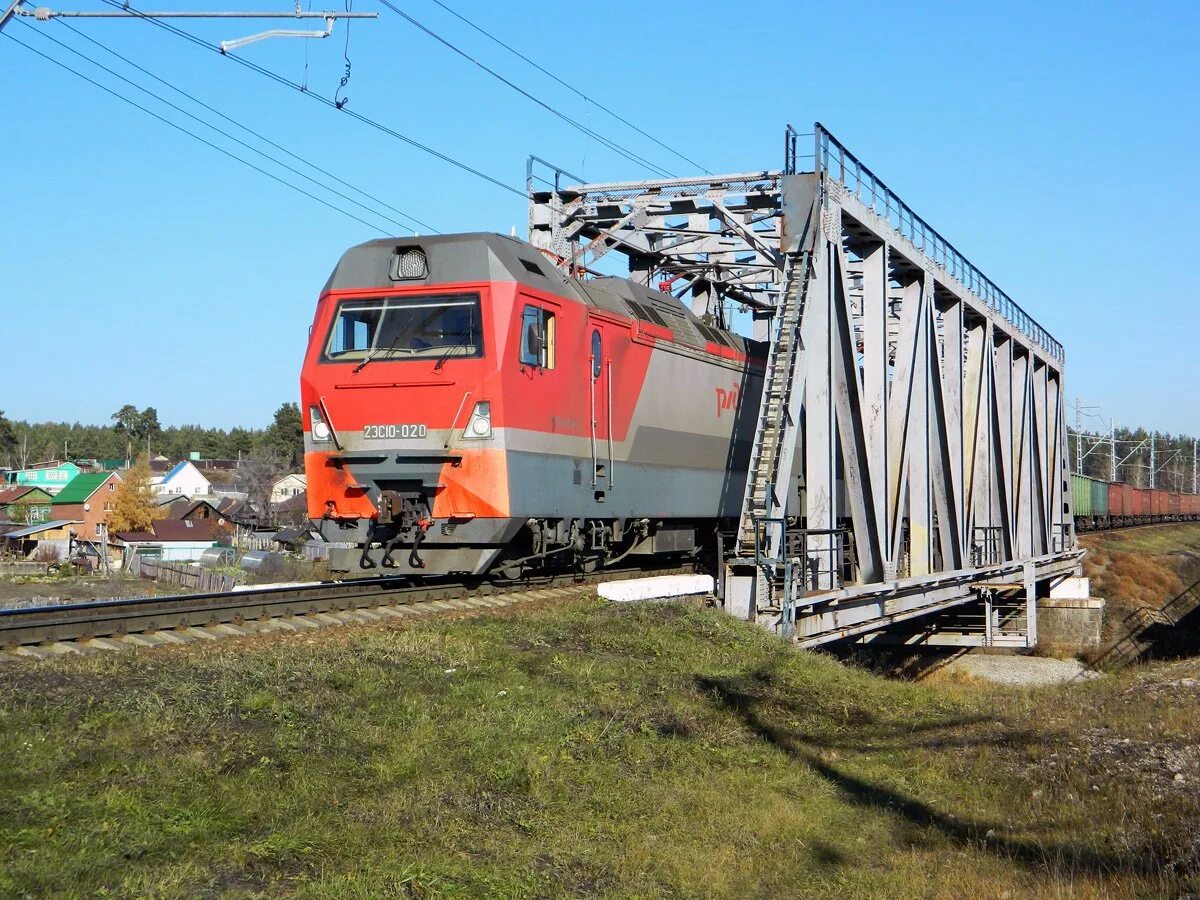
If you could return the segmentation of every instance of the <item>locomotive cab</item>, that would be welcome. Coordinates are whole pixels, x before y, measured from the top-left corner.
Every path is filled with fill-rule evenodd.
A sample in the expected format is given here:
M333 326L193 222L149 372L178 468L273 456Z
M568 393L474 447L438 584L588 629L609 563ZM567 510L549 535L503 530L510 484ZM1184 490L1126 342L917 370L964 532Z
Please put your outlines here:
M521 524L509 520L503 439L495 425L502 408L501 358L509 339L516 271L542 265L528 246L494 234L373 241L345 253L322 293L312 327L302 378L302 398L307 411L305 441L310 520L332 547L330 568L353 573L388 572L426 575L483 572ZM512 361L532 367L544 366L554 353L553 317L527 316L521 319L520 346Z
M751 364L747 341L703 323L674 298L621 278L569 279L528 243L491 233L375 240L345 252L319 298L301 378L310 519L331 547L330 569L351 574L480 575L500 568L507 576L545 565L604 566L634 553L690 553L718 521L738 515L761 382L761 363Z

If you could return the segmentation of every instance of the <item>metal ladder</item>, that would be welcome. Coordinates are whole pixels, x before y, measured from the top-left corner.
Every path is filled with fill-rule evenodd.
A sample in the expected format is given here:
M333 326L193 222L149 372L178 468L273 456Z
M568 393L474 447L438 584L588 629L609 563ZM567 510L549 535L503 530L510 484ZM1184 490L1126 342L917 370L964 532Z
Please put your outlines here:
M767 533L761 537L776 558L782 554L783 527L781 522L772 523L767 520L781 519L785 509L790 471L782 471L781 462L790 470L798 424L790 410L798 362L802 354L800 330L810 278L811 251L807 249L798 255L787 257L784 285L777 311L773 338L770 345L737 540L738 555L744 558L756 557L759 543L758 525L762 522ZM777 488L781 475L784 483L782 492Z

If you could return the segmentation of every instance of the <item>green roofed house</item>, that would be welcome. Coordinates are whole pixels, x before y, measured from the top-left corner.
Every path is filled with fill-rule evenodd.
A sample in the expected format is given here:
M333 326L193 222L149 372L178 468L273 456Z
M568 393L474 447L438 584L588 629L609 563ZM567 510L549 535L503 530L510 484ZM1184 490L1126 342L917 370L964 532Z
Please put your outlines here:
M121 480L116 472L99 472L78 474L63 490L54 497L52 507L54 519L77 519L82 523L75 534L82 539L93 540L102 536L104 527L113 508L116 489Z

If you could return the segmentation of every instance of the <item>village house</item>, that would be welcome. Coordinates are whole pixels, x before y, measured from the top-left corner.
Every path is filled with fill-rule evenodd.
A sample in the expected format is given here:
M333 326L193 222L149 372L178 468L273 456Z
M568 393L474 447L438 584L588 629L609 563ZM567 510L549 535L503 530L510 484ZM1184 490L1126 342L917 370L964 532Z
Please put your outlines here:
M182 518L181 512L191 506L192 502L191 498L183 495L162 494L154 496L148 501L159 511L155 514L162 518L170 518L177 519Z
M175 495L191 497L210 494L212 490L210 483L191 460L185 460L176 464L162 476L156 475L151 478L151 490L157 495Z
M302 473L290 473L280 478L273 483L269 502L273 505L280 504L293 497L303 494L306 490L306 476Z
M102 536L110 514L113 508L116 489L121 480L116 472L82 473L53 498L52 513L55 519L77 519L81 524L77 531L77 538L93 540Z
M179 501L170 505L168 514L168 518L197 522L206 521L218 526L223 526L227 524L228 520L226 513L237 505L239 501L213 496L199 498L192 500Z
M307 524L309 519L307 497L307 491L303 491L279 503L273 503L271 507L272 519L280 526L290 525L301 526Z
M184 520L165 519L154 523L150 532L122 532L113 535L113 539L124 546L126 561L133 554L153 557L165 562L191 562L199 560L203 551L218 545L221 533L209 523Z
M30 525L43 523L50 520L53 496L42 488L27 486L20 487L0 488L0 517L17 523Z
M27 486L41 488L51 495L56 495L68 485L83 470L73 462L62 462L55 460L36 464L28 468L9 471L5 476L8 486Z

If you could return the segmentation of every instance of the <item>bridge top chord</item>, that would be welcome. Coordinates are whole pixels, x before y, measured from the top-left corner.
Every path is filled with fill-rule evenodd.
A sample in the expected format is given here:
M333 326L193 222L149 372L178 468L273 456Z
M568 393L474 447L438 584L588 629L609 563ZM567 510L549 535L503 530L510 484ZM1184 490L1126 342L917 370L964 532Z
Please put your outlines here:
M812 135L814 142L814 169L839 182L860 201L906 238L929 259L944 270L1060 363L1064 358L1063 346L965 256L898 197L889 187L819 123L815 123ZM785 172L796 174L798 160L797 151L800 134L788 125Z
M1058 363L1064 360L1063 345L906 203L818 122L810 134L801 134L789 125L785 133L785 163L783 169L646 181L589 183L534 156L527 167L531 241L567 267L586 270L613 249L631 258L631 276L648 284L657 276L678 296L712 291L753 308L773 311L778 306L784 269L782 249L784 180L786 176L817 173L835 183L909 243L927 261L953 279ZM801 138L812 138L812 153L800 154Z

